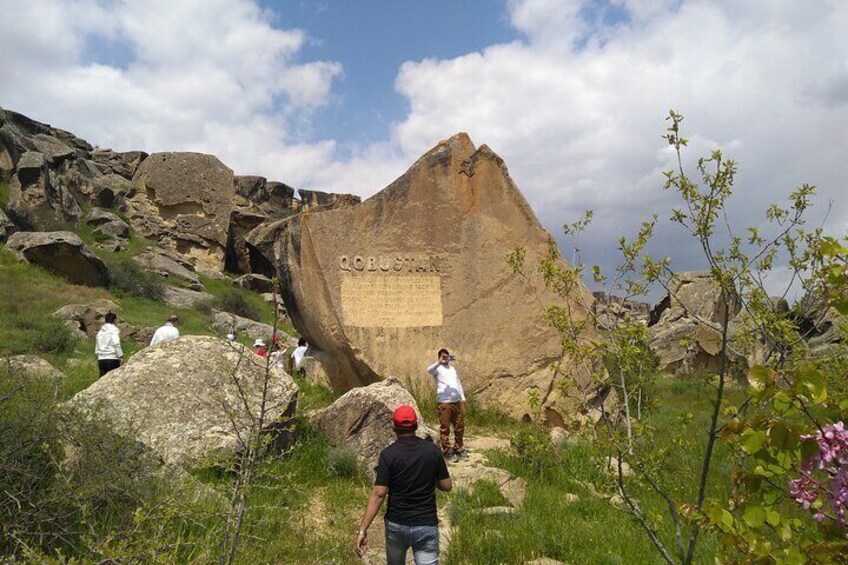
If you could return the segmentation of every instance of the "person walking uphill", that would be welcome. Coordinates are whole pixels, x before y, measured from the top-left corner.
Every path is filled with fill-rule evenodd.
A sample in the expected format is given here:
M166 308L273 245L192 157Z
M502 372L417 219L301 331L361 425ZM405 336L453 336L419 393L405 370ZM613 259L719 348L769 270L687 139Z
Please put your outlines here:
M450 365L451 360L455 359L447 349L440 349L437 355L439 360L428 367L427 371L434 377L436 386L440 431L440 442L444 457L450 462L455 462L460 458L468 457L464 445L463 440L465 424L466 398L455 368ZM454 445L452 449L450 441L450 429L452 425L454 430Z
M167 320L165 324L157 329L152 337L150 344L151 346L156 344L173 340L180 337L180 333L175 324L177 323L179 319L176 315L171 315Z
M412 547L415 565L437 565L439 561L439 535L435 488L448 493L453 487L445 462L438 448L430 441L417 437L414 433L418 426L417 416L412 406L402 405L393 412L392 421L397 440L381 452L376 470L376 478L357 535L355 551L361 558L368 549L367 531L388 494L388 504L385 516L385 538L387 565L404 565L409 547Z
M96 335L96 346L95 351L98 361L99 373L101 377L120 366L123 353L120 341L120 333L119 329L115 324L117 317L114 313L110 312L104 316L105 322Z

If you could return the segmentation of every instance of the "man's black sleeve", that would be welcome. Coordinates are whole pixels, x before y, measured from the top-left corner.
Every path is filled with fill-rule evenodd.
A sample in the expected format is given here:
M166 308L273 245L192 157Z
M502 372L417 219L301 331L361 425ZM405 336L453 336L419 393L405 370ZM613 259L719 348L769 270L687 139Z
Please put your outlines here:
M444 458L441 452L437 449L438 454L437 457L437 464L436 475L437 481L451 478Z
M390 470L384 454L381 452L376 470L375 486L383 486L390 487Z

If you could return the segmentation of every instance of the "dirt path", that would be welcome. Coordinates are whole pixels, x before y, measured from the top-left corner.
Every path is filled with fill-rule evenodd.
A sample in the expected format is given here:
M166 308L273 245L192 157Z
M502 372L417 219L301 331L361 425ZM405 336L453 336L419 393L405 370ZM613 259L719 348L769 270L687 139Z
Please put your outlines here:
M453 483L454 491L471 489L475 483L481 480L489 480L498 485L505 499L509 502L510 506L481 509L481 512L492 513L511 513L519 510L523 504L526 487L523 479L511 476L506 470L489 466L483 451L510 448L509 440L495 437L481 436L466 436L465 441L470 457L448 465ZM378 517L373 523L369 533L370 551L361 562L372 565L385 565L385 534L383 520ZM448 517L449 503L439 507L440 549L441 556L446 554L453 530ZM407 558L407 564L413 564L411 550Z

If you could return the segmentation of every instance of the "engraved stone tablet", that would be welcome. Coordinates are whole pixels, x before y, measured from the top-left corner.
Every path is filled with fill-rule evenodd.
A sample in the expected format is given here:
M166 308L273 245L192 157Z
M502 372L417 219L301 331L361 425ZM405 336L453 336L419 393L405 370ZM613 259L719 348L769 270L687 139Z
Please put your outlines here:
M442 308L440 276L419 276L343 275L341 281L341 299L345 326L354 327L377 327L396 328L438 326L442 325Z

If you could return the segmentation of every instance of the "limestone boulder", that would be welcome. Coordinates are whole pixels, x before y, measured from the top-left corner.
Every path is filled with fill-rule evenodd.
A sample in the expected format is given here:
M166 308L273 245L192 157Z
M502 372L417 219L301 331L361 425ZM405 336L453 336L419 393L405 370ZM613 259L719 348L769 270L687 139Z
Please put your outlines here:
M592 293L595 299L593 307L597 325L602 329L612 329L621 321L635 322L647 325L650 314L651 306L646 303L622 298L601 291Z
M15 231L15 226L13 222L7 217L4 211L0 208L0 244L4 244L9 236Z
M167 286L163 290L163 301L170 306L180 309L190 309L202 304L211 304L215 297L209 293L201 291L197 291L184 288Z
M56 274L64 277L72 283L95 287L109 285L110 277L106 266L102 260L92 253L80 238L74 232L18 232L11 235L5 245L22 260L39 265Z
M659 356L659 370L676 375L696 375L706 373L719 373L721 364L722 327L726 319L728 324L728 347L729 375L742 380L749 364L744 350L734 345L732 338L734 322L741 310L741 302L735 292L729 296L726 314L721 289L708 272L683 272L674 275L669 284L669 292L650 312L649 318L650 348Z
M324 365L330 364L330 360L325 353L313 347L309 347L301 363L301 369L307 382L327 388L331 388L330 380Z
M14 356L0 358L0 368L9 372L25 374L31 377L45 380L52 386L56 386L60 383L64 376L61 372L47 361L39 357L32 355L16 355Z
M411 405L418 415L419 425L416 435L438 439L423 423L422 417L414 399L398 380L389 378L384 381L353 389L342 396L313 418L313 424L324 433L333 445L352 448L364 463L369 473L373 476L381 451L396 440L392 425L392 413L400 405Z
M559 338L545 318L544 306L563 303L540 283L531 285L509 267L507 253L522 246L531 272L549 250L549 237L509 175L501 158L485 145L476 149L467 135L460 134L428 151L400 178L371 198L353 207L304 213L258 228L249 234L248 243L270 266L278 265L283 298L297 332L328 354L333 364L327 368L333 387L341 392L391 374L412 382L430 378L425 370L442 346L457 354L456 366L466 391L471 391L484 406L496 406L518 418L531 415L529 390L537 391L543 408L569 413L575 405L561 394L560 379L551 366L562 357ZM581 284L567 300L578 320L588 316L594 297ZM578 386L589 387L589 375L577 375ZM560 257L559 266L569 268Z
M250 256L246 241L247 234L260 225L269 220L269 216L254 206L249 205L245 206L235 206L231 214L225 257L225 267L227 271L238 273L247 273L251 272Z
M105 321L105 315L110 312L118 314L120 309L119 305L108 299L101 299L85 304L72 304L64 306L51 314L53 318L66 322L73 331L80 332L85 336L94 337ZM120 331L121 340L129 340L147 346L156 328L135 326L128 323L119 316L116 323Z
M244 236L248 267L251 273L264 275L269 278L277 276L277 265L284 255L282 247L287 238L287 234L293 221L291 217L278 220L268 221L261 223Z
M143 236L158 241L162 246L172 248L206 266L219 269L223 268L228 229L235 191L233 172L214 156L196 153L155 153L143 160L136 171L132 181L133 194L126 203L130 223L134 230Z
M112 420L119 429L134 436L169 463L183 465L207 465L228 462L244 447L242 440L259 417L261 405L265 405L264 430L270 433L279 433L294 413L299 388L285 372L273 368L268 374L267 393L264 404L262 396L266 374L264 361L242 346L209 336L185 336L139 351L119 368L110 372L71 400L73 406L88 409L98 408L101 415Z
M203 285L196 272L193 265L178 254L161 248L148 247L144 252L132 258L141 268L155 273L167 279L181 281L190 289L199 291L203 289Z
M833 357L841 346L848 344L848 335L845 330L848 326L848 317L844 316L831 306L823 295L817 292L808 292L794 307L791 313L807 344L809 356L815 358Z
M246 336L252 341L258 339L264 340L266 344L271 344L271 339L274 334L273 326L247 318L226 312L216 310L214 313L212 328L217 334L224 336L233 331L237 336ZM278 329L277 334L282 333Z
M95 227L95 232L111 238L120 239L127 239L129 236L129 225L116 215L100 208L92 208L85 220L87 224Z
M37 225L46 225L51 222L59 221L76 222L82 215L82 210L71 192L58 179L57 173L50 169L51 160L39 151L27 151L20 156L15 173L9 183L9 206L22 214L30 215Z
M690 318L682 317L677 319L651 327L649 331L651 336L650 347L659 359L659 370L676 376L699 375L706 373L718 374L721 366L721 350L722 336L719 328L700 323ZM728 347L728 374L739 381L743 379L748 366L748 359L729 342Z
M260 274L247 274L237 278L233 282L234 286L260 293L274 293L274 288L273 281L269 278Z
M310 190L300 189L298 193L301 201L300 210L304 211L320 209L331 209L354 206L361 202L361 198L357 196L349 194L341 194Z
M696 319L721 325L725 321L724 307L720 288L715 282L709 272L705 271L675 273L669 284L669 293L651 310L649 325L671 322L682 317ZM730 320L739 313L741 306L738 296L732 294L728 299L728 308L727 316Z

